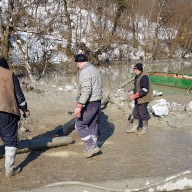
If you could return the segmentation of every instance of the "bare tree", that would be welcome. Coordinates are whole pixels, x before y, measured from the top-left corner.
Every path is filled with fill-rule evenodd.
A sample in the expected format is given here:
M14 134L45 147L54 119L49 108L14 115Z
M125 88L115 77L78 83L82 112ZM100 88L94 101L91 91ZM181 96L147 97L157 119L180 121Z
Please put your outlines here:
M9 43L10 34L12 33L13 27L12 13L14 9L14 0L8 0L7 4L8 5L4 7L4 10L1 6L0 11L0 34L1 38L0 45L0 53L3 57L7 58L9 57L9 53L10 41Z
M70 1L64 0L7 0L0 9L0 31L1 41L0 54L8 58L17 51L16 55L20 63L25 66L31 79L36 81L34 67L38 65L39 69L39 76L44 75L46 72L50 63L54 62L54 58L59 57L61 61L64 61L64 56L68 57L68 61L72 61L73 57L77 52L82 51L86 53L91 61L98 62L100 56L104 53L109 57L120 59L123 58L131 58L128 54L136 52L137 54L139 50L144 50L146 57L154 59L164 57L173 57L179 53L180 57L184 57L191 52L192 43L191 32L191 12L192 4L191 0L100 0L96 1L92 0L74 0ZM117 46L120 52L115 51Z

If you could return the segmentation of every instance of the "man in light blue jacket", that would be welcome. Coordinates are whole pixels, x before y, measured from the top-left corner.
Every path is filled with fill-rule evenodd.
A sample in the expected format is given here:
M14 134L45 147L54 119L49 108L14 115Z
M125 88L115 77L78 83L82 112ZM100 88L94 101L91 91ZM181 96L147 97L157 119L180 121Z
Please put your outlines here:
M80 71L79 76L79 93L78 97L79 97L77 105L75 111L75 115L77 119L76 125L76 129L80 136L86 147L85 157L91 157L100 152L100 148L97 146L98 128L98 122L101 105L102 93L102 85L101 76L98 70L93 65L89 63L87 58L85 54L77 54L75 57L75 61Z

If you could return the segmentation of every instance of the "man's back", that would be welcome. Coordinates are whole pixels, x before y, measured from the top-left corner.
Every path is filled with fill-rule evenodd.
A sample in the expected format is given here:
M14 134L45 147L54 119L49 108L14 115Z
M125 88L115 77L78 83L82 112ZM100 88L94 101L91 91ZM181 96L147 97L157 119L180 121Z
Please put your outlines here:
M20 112L18 106L15 96L14 89L13 79L12 77L13 73L7 69L0 67L0 101L0 111L9 113L20 116Z

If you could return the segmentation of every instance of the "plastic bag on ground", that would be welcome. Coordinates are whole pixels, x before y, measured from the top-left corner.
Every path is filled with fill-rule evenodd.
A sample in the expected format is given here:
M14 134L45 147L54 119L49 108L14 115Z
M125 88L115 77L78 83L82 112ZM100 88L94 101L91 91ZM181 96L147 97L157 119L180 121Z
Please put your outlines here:
M156 100L156 104L152 106L152 108L154 115L161 117L167 116L169 112L169 108L167 107L171 104L164 99L159 99L161 100Z
M191 101L185 106L185 110L188 111L192 112L192 101Z

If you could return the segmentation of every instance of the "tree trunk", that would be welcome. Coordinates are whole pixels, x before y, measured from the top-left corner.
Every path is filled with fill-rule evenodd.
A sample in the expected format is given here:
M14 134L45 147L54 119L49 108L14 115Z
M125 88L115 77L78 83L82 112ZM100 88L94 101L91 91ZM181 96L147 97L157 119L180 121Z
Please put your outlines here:
M43 149L56 147L68 145L73 143L73 139L71 137L67 136L62 136L64 137L47 138L41 138L29 140L20 141L18 145L18 148L17 153L24 153L37 150L41 150ZM4 154L4 146L0 148L0 158L3 158Z
M66 54L69 58L74 56L74 55L71 49L72 39L72 29L70 15L68 11L68 7L67 2L66 0L62 0L64 1L64 5L65 15L67 20L68 34L67 41Z
M13 29L13 25L12 21L13 21L11 14L13 13L14 8L13 4L14 6L14 0L9 0L8 3L8 10L3 14L1 8L0 11L0 16L1 14L0 23L0 32L1 40L0 44L1 48L1 52L0 55L3 57L8 58L9 56L9 40L10 34L11 34ZM3 15L4 15L6 19L4 24L2 21L2 16Z

